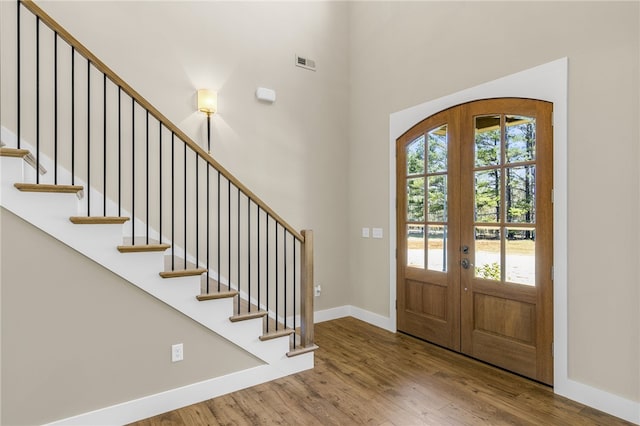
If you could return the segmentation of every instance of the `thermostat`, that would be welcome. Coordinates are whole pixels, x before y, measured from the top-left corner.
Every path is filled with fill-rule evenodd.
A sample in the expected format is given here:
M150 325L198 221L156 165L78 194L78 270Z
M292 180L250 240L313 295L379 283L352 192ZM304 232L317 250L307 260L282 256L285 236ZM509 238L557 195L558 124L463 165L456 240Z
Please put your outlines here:
M271 103L275 102L276 98L276 93L274 90L262 87L258 87L256 91L256 96L259 100Z

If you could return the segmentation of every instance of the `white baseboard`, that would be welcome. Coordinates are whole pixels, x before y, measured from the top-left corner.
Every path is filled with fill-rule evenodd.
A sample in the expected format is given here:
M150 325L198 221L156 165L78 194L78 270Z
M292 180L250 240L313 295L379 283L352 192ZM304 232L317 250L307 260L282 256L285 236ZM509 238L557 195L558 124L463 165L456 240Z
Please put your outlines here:
M612 415L633 423L640 425L640 402L632 401L619 396L570 379L555 384L554 389L555 393L580 403Z
M397 331L393 322L390 317L385 317L381 315L365 310L355 306L351 306L351 316L371 324L378 327L394 333Z
M314 322L317 323L328 321L349 316L356 318L378 327L392 332L396 332L395 326L390 318L350 305L342 305L344 306L314 312Z
M292 357L290 360L296 360L295 366L289 361L284 366L271 365L267 364L178 388L126 402L50 423L47 425L91 425L95 426L121 424L126 424L151 417L186 406L270 381L291 374L313 368L313 353Z
M614 394L596 388L571 380L557 381L553 391L559 395L633 423L640 425L640 402L631 401ZM343 305L343 306L315 312L314 320L317 323L349 316L359 319L373 325L393 332L397 331L392 319L351 305Z
M339 307L314 312L314 323L319 323L349 316L351 316L351 305L344 305Z

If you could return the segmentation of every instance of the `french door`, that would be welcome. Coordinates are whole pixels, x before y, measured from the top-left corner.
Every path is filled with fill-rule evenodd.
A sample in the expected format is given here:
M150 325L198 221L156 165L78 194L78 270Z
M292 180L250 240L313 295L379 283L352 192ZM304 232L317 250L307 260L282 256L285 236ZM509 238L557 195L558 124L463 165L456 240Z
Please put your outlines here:
M509 98L477 101L453 107L427 118L413 127L397 140L397 317L399 330L548 384L553 381L552 338L553 319L552 282L552 164L551 104L543 101Z

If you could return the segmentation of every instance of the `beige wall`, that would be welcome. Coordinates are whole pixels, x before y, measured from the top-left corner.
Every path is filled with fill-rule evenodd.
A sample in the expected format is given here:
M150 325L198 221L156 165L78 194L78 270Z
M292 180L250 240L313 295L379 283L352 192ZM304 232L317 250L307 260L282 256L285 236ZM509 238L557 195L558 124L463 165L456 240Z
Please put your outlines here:
M2 414L1 423L7 425L39 424L60 419L260 365L261 361L110 272L2 208L0 212L2 259L0 280L2 284ZM171 344L184 343L185 360L172 364L170 357Z
M639 235L638 180L639 54L639 3L589 2L407 2L354 2L350 9L350 89L349 212L350 282L355 306L389 316L389 243L359 238L361 226L389 226L389 114L394 112L565 56L569 59L568 187L569 303L569 377L573 379L634 401L640 401L640 326L638 281Z

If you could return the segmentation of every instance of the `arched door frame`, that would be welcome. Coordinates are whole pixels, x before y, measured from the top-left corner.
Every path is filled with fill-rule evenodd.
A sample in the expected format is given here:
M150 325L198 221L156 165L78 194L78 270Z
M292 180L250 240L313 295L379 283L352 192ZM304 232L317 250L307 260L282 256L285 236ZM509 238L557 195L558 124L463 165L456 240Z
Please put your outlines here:
M567 329L568 325L567 272L567 241L568 237L567 212L567 88L568 62L567 57L486 83L394 113L390 115L389 159L390 172L389 203L390 222L389 227L390 261L390 297L388 330L397 331L395 306L396 296L396 261L395 257L396 231L396 164L395 160L396 146L396 139L421 120L447 108L475 100L504 97L517 97L544 100L554 103L554 128L553 132L554 148L554 320L554 392L579 400L574 382L568 379L568 340Z

